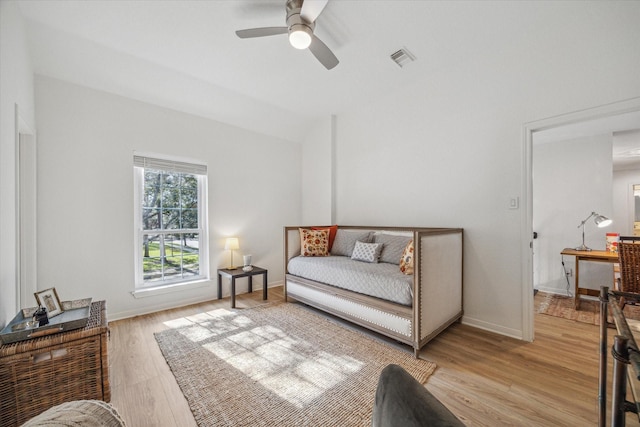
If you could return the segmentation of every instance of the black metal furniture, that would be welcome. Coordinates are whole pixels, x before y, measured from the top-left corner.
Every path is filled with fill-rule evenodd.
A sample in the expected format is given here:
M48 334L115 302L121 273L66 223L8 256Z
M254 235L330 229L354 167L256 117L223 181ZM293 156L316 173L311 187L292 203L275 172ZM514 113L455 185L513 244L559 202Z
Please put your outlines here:
M236 292L236 279L244 277L248 277L248 292L253 292L252 280L253 276L261 274L263 275L263 300L267 300L267 270L259 267L253 266L251 271L245 271L240 267L233 269L218 269L218 283L217 298L222 299L222 276L228 277L231 281L231 308L235 308Z
M612 290L607 287L601 287L600 296L600 354L599 377L599 393L598 397L599 411L598 427L606 427L606 412L608 327L615 327L617 333L611 351L613 359L611 418L611 427L625 426L625 412L632 412L640 415L640 353L636 343L636 339L622 310L623 303L640 302L640 295L636 294ZM608 322L609 312L613 319L613 323Z

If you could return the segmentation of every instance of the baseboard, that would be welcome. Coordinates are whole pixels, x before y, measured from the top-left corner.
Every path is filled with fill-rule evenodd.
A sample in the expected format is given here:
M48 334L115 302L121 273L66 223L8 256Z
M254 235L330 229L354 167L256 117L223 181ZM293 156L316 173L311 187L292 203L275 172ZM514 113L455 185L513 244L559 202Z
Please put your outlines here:
M539 286L535 288L541 292L560 295L568 295L566 288L548 287L543 286ZM570 291L571 292L573 291L573 287Z
M108 300L107 302L108 318L110 322L112 321L121 320L137 316L154 313L165 310L183 307L190 305L201 303L214 298L203 299L200 295L199 297L183 300L177 303L170 303L160 304L153 306L146 306L141 309L134 309L117 312L110 312L109 309ZM267 288L272 288L280 286L283 286L283 281L278 281L267 284ZM262 286L254 286L254 292L262 292ZM228 295L223 295L223 299L229 299Z
M463 316L461 323L470 326L491 332L502 335L521 340L523 340L523 331L515 329L503 327L503 326L487 322L477 319L471 318L467 316Z

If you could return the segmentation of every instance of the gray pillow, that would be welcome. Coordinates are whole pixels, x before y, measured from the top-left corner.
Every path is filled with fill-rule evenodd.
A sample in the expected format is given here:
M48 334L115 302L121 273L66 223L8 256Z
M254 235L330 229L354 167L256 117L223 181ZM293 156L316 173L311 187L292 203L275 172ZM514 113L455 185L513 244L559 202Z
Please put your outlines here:
M358 230L350 231L338 229L336 235L331 251L331 255L344 256L351 257L357 240L366 243L371 243L371 231L360 231Z
M404 249L412 238L408 236L404 236L387 234L375 234L372 240L376 243L382 243L383 247L380 259L380 262L390 263L399 265Z

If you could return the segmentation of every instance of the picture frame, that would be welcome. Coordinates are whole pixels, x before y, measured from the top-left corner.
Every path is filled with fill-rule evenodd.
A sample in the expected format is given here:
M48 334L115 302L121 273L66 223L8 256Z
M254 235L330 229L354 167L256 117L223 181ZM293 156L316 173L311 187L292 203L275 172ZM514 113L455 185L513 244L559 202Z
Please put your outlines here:
M51 318L63 312L62 306L59 299L55 288L51 288L33 293L39 306L43 306L46 307L48 317Z

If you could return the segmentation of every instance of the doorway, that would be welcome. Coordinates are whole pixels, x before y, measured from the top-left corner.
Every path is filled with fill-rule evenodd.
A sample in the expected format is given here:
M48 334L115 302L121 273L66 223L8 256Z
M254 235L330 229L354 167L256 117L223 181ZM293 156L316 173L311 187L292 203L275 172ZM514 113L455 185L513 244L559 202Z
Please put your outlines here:
M629 113L633 113L640 117L640 98L634 98L629 100L555 117L529 123L524 125L523 170L523 204L521 233L523 237L522 242L522 286L523 340L533 341L534 337L533 283L534 266L533 221L534 198L533 191L533 176L534 164L533 151L534 137L538 137L544 132L554 133L574 132L578 129L595 134L594 127L601 126L603 122L615 122L616 118L620 118ZM605 133L600 129L599 134Z

